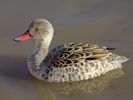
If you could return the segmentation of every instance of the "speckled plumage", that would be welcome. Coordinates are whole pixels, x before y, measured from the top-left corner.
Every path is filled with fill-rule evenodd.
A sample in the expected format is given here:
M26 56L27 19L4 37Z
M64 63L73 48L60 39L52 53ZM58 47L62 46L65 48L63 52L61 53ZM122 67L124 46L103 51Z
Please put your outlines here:
M121 62L123 62L127 60L127 58L119 56L115 54L108 51L108 48L96 45L93 45L81 43L68 43L58 46L51 50L41 64L42 69L45 69L45 72L42 73L42 80L52 81L57 82L73 81L77 81L91 79L106 73L107 72L114 69L122 67L121 66Z
M49 49L50 44L53 37L54 30L52 24L46 20L42 19L37 19L31 23L27 32L26 31L26 36L28 33L28 37L32 37L36 39L36 44L34 52L31 54L28 60L28 67L31 74L35 77L41 80L44 80L50 82L67 82L85 80L94 78L106 73L107 72L114 69L121 68L121 67L122 62L124 62L128 60L126 57L120 56L110 52L109 50L113 50L115 48L109 48L93 44L81 43L68 43L60 45L50 50ZM18 38L14 40L19 41L20 39L25 40L25 37L18 37Z

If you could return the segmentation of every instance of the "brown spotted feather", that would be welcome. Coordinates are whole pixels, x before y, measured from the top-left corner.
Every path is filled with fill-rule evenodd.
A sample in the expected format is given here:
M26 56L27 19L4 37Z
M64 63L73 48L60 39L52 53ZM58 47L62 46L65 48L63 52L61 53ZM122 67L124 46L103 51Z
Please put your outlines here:
M49 60L52 61L53 66L56 67L66 67L72 64L76 64L80 63L80 60L96 60L101 59L106 57L111 53L105 48L107 47L103 47L98 45L93 45L81 43L67 43L62 45L55 47L57 48L52 49L51 52L50 51L48 55L46 58L49 62ZM51 57L48 56L50 56L51 54ZM51 53L52 51L52 54Z

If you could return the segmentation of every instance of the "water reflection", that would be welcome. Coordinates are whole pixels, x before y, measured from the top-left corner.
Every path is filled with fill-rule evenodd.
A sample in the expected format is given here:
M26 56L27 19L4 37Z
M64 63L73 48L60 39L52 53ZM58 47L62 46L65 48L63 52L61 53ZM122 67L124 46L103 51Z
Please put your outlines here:
M122 69L116 69L118 70L114 70L109 72L105 75L102 76L95 79L84 81L69 83L47 83L33 80L35 86L36 86L39 93L37 94L40 94L40 98L44 99L45 98L50 98L50 100L55 100L59 97L56 95L63 95L68 96L72 94L75 95L87 94L100 92L107 88L111 85L111 83L113 80L118 78L124 75L124 73Z

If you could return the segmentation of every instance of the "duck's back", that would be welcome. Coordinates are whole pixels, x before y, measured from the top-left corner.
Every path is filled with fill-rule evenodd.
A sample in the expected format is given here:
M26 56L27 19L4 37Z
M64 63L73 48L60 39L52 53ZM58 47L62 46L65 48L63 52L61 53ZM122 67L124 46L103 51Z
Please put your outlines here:
M108 51L113 49L114 48L101 47L103 46L81 43L67 43L62 45L61 45L54 48L49 52L47 56L42 63L41 66L44 71L42 75L43 79L49 81L61 82L70 81L77 81L90 79L102 75L100 74L104 74L109 71L121 67L121 63L126 61L128 59L125 57L119 56L113 53L112 53Z

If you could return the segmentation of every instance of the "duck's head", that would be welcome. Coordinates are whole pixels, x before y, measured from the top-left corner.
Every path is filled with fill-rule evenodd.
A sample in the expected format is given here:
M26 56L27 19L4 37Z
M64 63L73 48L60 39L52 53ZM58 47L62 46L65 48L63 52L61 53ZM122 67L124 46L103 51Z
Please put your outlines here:
M37 19L36 19L33 21L31 23L28 28L28 29L25 33L14 38L14 40L19 42L24 41L32 37L33 38L39 39L43 39L48 37L53 36L53 32L54 30L52 24L48 21L44 19L39 18Z

